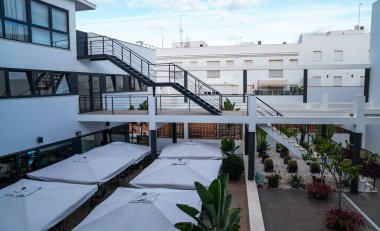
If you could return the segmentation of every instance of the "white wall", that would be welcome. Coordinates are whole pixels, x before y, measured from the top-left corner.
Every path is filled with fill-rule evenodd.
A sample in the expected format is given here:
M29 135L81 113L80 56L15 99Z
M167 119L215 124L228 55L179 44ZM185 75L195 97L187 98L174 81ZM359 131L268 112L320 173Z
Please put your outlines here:
M309 87L308 90L308 102L312 103L313 102L321 102L322 100L323 94L327 93L328 95L328 102L342 102L353 103L356 96L359 95L363 96L364 94L364 87Z
M321 76L321 86L333 86L333 76L342 76L342 86L360 86L360 77L364 75L364 69L352 69L342 68L334 70L322 69L318 66L324 65L326 69L330 65L345 65L360 64L369 65L369 41L370 35L359 31L347 31L336 34L306 34L302 35L302 42L295 44L272 44L236 46L216 46L181 48L166 48L157 50L157 63L163 63L172 62L179 65L218 90L225 94L242 94L243 69L248 70L248 92L252 91L252 88L258 89L258 80L279 80L276 78L269 78L269 69L283 69L283 79L287 79L288 85L285 89L288 89L290 85L303 85L303 70L306 66L309 70L309 77L317 76ZM220 78L207 78L207 70L220 70ZM343 50L343 61L336 61L334 58L334 50ZM322 51L322 60L319 62L313 62L313 51ZM207 66L207 61L220 61L220 66L213 67ZM270 65L270 60L282 60L282 64ZM252 60L252 65L246 65L244 60ZM159 78L158 81L167 81L167 78ZM233 60L233 65L227 64ZM297 60L295 63L290 60ZM313 69L309 67L316 67Z
M0 113L1 117L0 124L1 129L0 138L0 156L3 155L39 146L37 142L37 137L44 137L44 142L39 145L44 145L75 137L75 132L81 131L83 135L105 129L105 122L95 123L85 123L76 121L79 109L78 96L62 96L60 97L17 98L14 99L0 100ZM110 127L119 125L119 123L114 123Z
M372 6L372 15L371 38L371 75L370 79L369 100L373 107L378 108L380 107L380 93L379 89L380 83L380 30L380 1L376 1ZM366 131L365 138L366 136L365 148L371 151L376 153L380 153L379 136L380 126L375 126L366 126Z

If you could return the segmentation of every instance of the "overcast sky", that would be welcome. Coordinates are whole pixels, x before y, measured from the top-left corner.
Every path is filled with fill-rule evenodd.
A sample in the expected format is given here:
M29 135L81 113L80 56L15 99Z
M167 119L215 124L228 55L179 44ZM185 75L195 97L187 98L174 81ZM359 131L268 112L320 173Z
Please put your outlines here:
M301 33L325 32L335 30L353 29L358 22L359 4L362 3L360 25L365 26L366 32L370 32L371 16L371 7L374 0L88 0L98 6L96 11L77 12L77 28L84 31L93 32L134 43L141 40L145 43L162 48L162 36L164 40L164 47L171 47L171 43L180 41L180 15L182 14L183 41L202 40L211 45L234 45L240 42L261 41L266 44L280 43L284 42L295 43Z

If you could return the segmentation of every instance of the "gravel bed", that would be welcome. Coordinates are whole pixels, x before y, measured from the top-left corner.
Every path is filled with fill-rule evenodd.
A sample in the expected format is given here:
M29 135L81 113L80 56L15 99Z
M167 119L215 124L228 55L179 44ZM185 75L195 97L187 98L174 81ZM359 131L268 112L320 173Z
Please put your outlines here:
M310 173L310 169L306 162L300 157L296 156L292 153L289 153L289 156L293 159L297 161L298 167L298 173L288 173L287 168L287 164L283 164L283 158L280 157L280 154L275 151L275 148L272 147L267 153L273 161L273 172L264 172L264 165L261 161L261 157L258 156L258 153L255 154L255 172L259 172L265 176L277 173L281 176L281 180L279 182L279 188L284 189L291 189L290 185L289 183L291 179L291 175L298 174L301 178L301 184L306 184L312 181L312 177L315 176L320 179L320 173L314 174ZM332 177L329 173L325 172L325 181L329 184L333 186L334 185Z

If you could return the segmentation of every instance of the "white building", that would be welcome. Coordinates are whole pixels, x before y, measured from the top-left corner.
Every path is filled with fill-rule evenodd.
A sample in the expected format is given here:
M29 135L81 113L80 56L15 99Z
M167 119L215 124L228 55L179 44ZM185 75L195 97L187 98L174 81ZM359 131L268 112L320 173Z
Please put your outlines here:
M336 87L340 86L351 87L355 93L362 92L364 84L364 71L357 64L369 65L369 45L370 35L362 30L347 30L345 31L336 31L320 34L302 34L297 44L263 44L260 40L257 44L251 43L244 43L234 46L209 46L203 42L182 42L182 49L180 43L174 43L172 48L157 49L157 59L158 63L172 62L188 70L202 80L224 94L243 94L243 70L247 70L247 93L252 93L256 90L292 90L296 85L303 86L303 69L308 69L309 87Z
M365 128L380 124L380 119L372 114L378 113L376 97L371 97L371 104L364 105L363 88L358 89L359 95L349 87L341 87L348 95L338 93L346 99L328 98L322 95L330 87L324 87L315 100L304 101L316 94L309 85L306 90L308 94L283 97L228 96L240 110L231 112L222 111L226 96L218 93L243 94L243 70L247 70L247 95L259 87L266 88L287 89L295 85L301 85L300 81L320 76L320 86L358 86L365 69L371 68L368 59L369 35L359 31L334 32L322 35L303 35L297 44L262 45L243 44L239 46L211 47L202 42L190 43L188 48L163 49L158 51L157 64L154 50L103 36L79 31L75 27L75 11L96 9L93 4L82 0L14 0L11 5L6 0L0 8L0 65L0 163L1 174L11 181L21 177L32 168L31 163L39 160L39 168L112 140L127 140L130 135L128 122L148 123L149 134L152 153L156 153L169 139L156 139L160 128L168 124L179 124L183 129L182 139L210 139L216 142L233 131L239 141L245 140L246 150L253 150L256 125L265 125L274 123L293 124L337 124L356 134L366 134ZM379 150L375 141L369 141L373 136L355 137L359 149L368 143L373 150ZM155 95L159 93L178 92L182 95ZM330 92L337 93L338 89L334 87ZM233 129L228 124L234 124Z

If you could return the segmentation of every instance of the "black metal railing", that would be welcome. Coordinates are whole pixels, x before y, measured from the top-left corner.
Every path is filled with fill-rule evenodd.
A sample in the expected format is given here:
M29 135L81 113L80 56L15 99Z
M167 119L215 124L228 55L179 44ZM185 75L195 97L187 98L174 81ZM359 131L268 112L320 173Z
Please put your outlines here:
M148 114L148 95L143 95L132 94L130 95L109 95L97 96L95 101L93 96L79 96L80 113L90 112L95 111L104 111L107 115L107 113L114 114Z
M256 111L259 115L264 116L282 116L280 117L284 116L278 111L268 104L262 100L260 98L256 97Z
M185 70L179 66L175 64L171 63L165 64L156 64L157 76L163 77L167 79L169 83L175 83L179 84L189 91L194 94L198 97L200 97L209 104L215 108L221 111L221 97L219 92L204 82Z
M136 70L149 79L156 77L156 71L162 79L164 76L167 83L176 83L182 86L185 89L178 89L181 91L188 91L198 97L205 94L205 92L210 95L207 97L203 97L204 102L196 102L199 103L207 103L216 109L221 111L221 97L219 96L219 92L201 80L174 63L160 64L154 64L129 48L119 41L105 36L90 36L92 37L78 38L77 41L78 57L85 57L101 55L105 55L117 62L126 64Z
M274 95L272 96L279 95L283 95L287 96L290 95L303 95L303 93L301 92L297 92L290 90L255 90L254 93L256 95Z

